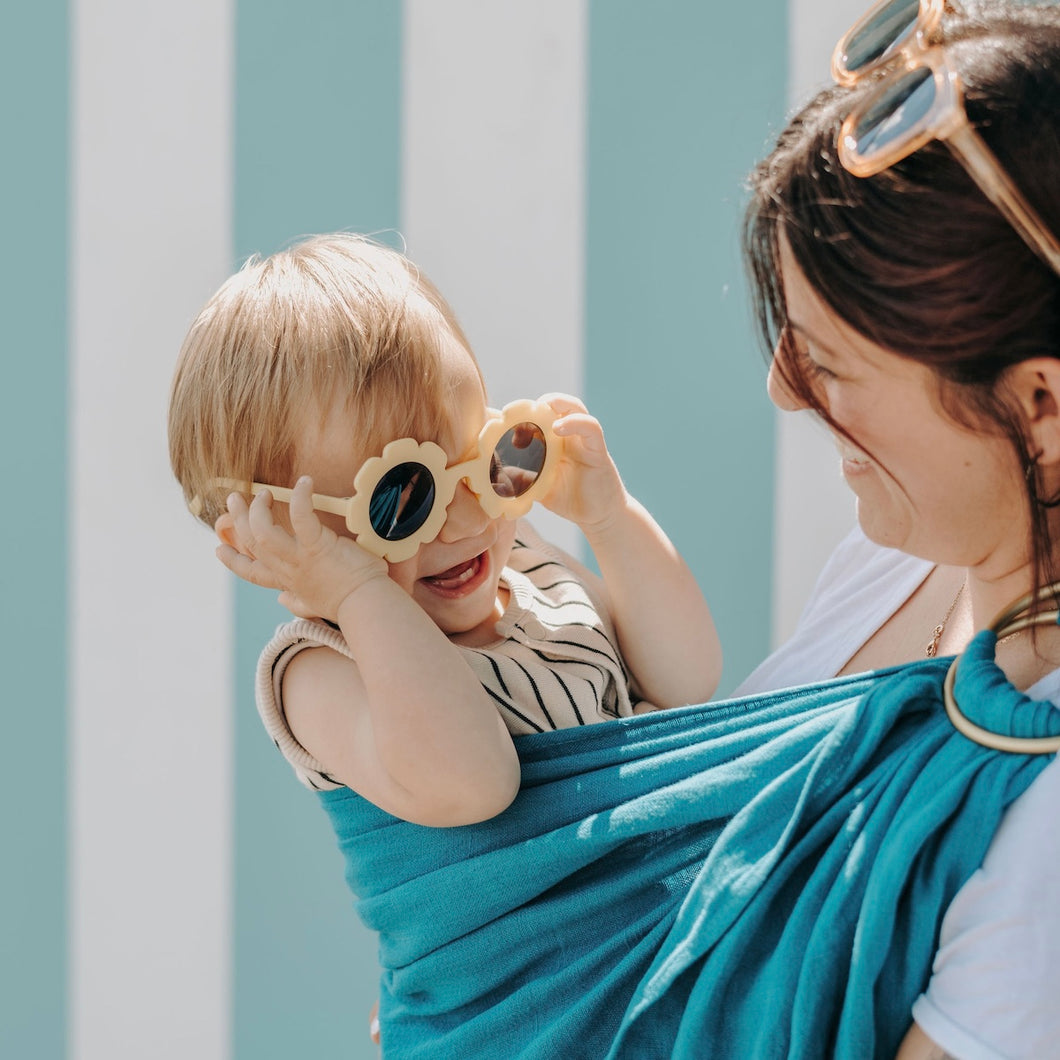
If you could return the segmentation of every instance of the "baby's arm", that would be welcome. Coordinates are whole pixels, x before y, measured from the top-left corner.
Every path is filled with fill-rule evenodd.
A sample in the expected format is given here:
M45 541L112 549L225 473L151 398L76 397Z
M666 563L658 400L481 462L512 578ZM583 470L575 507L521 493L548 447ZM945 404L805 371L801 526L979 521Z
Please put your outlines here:
M721 648L711 613L693 575L664 532L644 507L629 495L608 452L600 425L579 401L564 395L550 395L546 400L560 415L553 427L565 441L556 484L543 501L546 507L578 524L592 549L607 589L620 649L642 695L660 708L707 701L715 691L721 674Z
M273 519L270 494L260 493L249 506L238 494L229 498L230 532L242 551L225 544L218 549L218 558L237 574L253 583L285 588L283 601L294 613L336 622L357 662L327 648L306 649L293 659L284 675L283 706L289 727L297 739L336 779L394 815L424 825L449 826L487 819L502 811L514 798L519 782L519 767L512 740L499 714L457 648L401 587L389 579L386 564L321 523L311 507L312 482L303 477L295 487L290 506L291 533Z

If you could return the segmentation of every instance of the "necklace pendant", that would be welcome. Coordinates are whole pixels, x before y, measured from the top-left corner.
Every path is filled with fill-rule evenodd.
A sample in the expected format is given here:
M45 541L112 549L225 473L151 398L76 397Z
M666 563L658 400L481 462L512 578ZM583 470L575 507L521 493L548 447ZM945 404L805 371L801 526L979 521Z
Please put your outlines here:
M953 601L942 620L934 629L931 639L926 646L925 653L928 658L933 658L937 655L940 641L947 623L953 613L964 590L965 582L962 582Z
M933 658L937 655L939 643L944 629L944 624L940 624L934 628L932 638L926 646L925 653L928 658Z

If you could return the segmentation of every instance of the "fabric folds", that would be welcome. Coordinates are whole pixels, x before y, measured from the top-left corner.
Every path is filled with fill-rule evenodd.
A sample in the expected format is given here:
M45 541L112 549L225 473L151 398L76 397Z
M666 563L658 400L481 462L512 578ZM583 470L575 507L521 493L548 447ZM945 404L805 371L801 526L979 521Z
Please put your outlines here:
M436 830L399 821L346 789L318 793L338 836L358 914L379 936L383 1054L391 1058L614 1058L786 1057L891 1058L910 1023L911 1005L926 985L944 911L983 857L1005 808L1023 792L1049 759L987 750L955 732L944 714L940 691L949 660L941 659L791 690L516 738L524 775L519 797L503 815L478 825ZM963 713L988 729L1040 736L1060 732L1060 711L1017 694L982 658L957 677Z

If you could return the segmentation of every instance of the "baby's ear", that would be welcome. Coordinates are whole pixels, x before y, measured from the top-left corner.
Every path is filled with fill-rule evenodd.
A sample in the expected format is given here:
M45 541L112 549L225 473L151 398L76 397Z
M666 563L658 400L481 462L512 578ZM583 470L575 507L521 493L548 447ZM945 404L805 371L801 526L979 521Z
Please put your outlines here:
M225 511L216 520L214 526L215 532L218 538L221 542L234 548L238 548L235 535L234 519L230 513Z

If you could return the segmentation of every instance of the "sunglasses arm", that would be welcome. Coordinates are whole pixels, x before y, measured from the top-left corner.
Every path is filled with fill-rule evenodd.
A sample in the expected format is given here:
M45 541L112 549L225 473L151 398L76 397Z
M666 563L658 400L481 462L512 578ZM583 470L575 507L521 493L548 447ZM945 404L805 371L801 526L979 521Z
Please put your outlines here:
M964 124L950 133L944 142L963 165L982 191L1020 234L1031 248L1060 276L1060 245L1054 235L1012 182L996 157L970 125Z
M293 489L244 480L226 479L216 479L215 483L240 493L256 495L268 491L276 501L289 504L293 494ZM350 499L314 493L311 498L313 509L346 517L349 511Z

